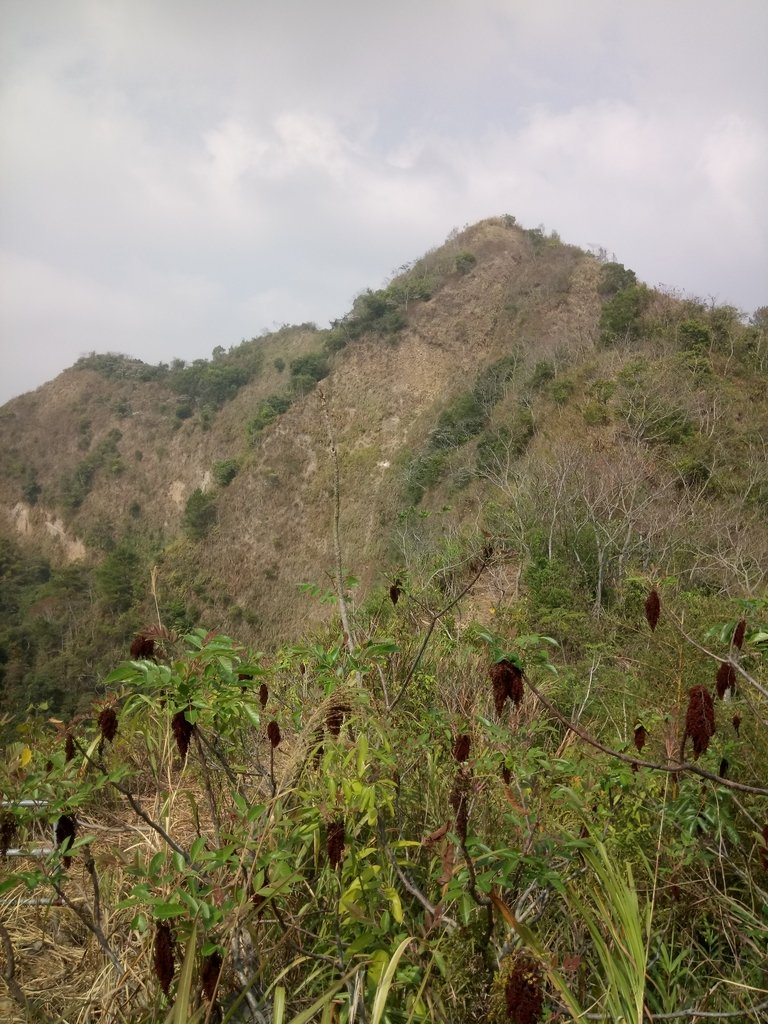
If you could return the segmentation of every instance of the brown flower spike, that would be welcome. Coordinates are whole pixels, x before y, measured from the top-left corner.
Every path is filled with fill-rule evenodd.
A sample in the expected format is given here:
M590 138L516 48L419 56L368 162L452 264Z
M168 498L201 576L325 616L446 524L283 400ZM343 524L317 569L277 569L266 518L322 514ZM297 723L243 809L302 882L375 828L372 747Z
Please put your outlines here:
M655 631L660 615L660 599L657 590L654 588L648 595L645 602L645 615L651 631Z
M334 869L340 864L343 858L345 845L345 824L341 818L329 823L327 830L327 852L330 865Z
M174 736L176 740L178 750L182 759L186 759L194 726L187 721L184 710L180 710L174 716L171 723Z
M505 989L505 996L508 1019L515 1024L536 1024L541 1018L543 1003L543 975L541 964L524 952L517 955L507 978Z
M469 756L471 744L471 740L469 734L461 734L456 737L454 745L453 752L454 759L459 763L465 762Z
M157 923L153 951L153 963L156 976L165 994L168 995L171 983L173 979L175 967L174 954L174 941L168 922L162 921Z
M113 707L106 707L101 712L99 716L98 722L102 739L111 743L114 739L118 730L118 720L117 715Z
M515 706L520 704L524 696L523 679L523 673L513 662L504 659L491 665L489 671L493 686L494 707L498 717L502 714L505 701L509 698Z
M732 641L733 646L740 650L742 649L743 643L745 637L746 623L745 619L741 619L736 626L733 634Z
M731 695L735 694L736 688L736 673L734 667L728 662L722 662L719 667L716 678L716 691L719 698L724 699L726 692L730 690Z
M138 660L153 660L155 653L155 638L146 631L137 634L131 644L130 649L131 657Z
M742 721L741 717L738 713L733 716L732 720L732 724L737 737L739 736L741 721Z
M703 686L694 686L689 691L689 700L686 715L686 722L683 740L683 750L687 736L691 738L693 742L694 757L697 757L706 752L711 738L715 732L715 720L713 699L708 689Z
M634 744L639 753L641 752L646 743L648 734L646 729L642 724L638 724L634 731Z
M281 735L279 726L276 720L269 721L267 728L267 735L273 749L279 745L281 741Z
M201 981L203 993L208 1002L212 1002L214 998L216 991L222 966L222 959L221 954L217 951L215 951L203 958L201 966Z
M468 824L468 800L469 778L463 769L458 770L450 797L450 802L455 814L455 829L462 842L466 843Z
M56 822L54 830L55 838L57 847L61 847L67 840L69 850L75 839L77 830L77 824L75 818L69 815L62 815ZM72 857L64 855L63 862L65 868L70 868Z
M264 710L268 701L269 693L268 688L266 683L261 683L258 693L260 705Z

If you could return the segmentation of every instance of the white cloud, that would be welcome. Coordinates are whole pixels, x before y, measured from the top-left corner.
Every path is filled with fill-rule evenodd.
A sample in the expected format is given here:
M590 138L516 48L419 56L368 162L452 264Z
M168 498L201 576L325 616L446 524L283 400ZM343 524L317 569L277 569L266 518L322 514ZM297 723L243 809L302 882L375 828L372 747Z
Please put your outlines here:
M440 242L450 228L494 213L511 212L528 225L543 222L571 242L604 244L652 283L663 281L751 308L767 300L768 83L762 49L768 6L687 1L620 5L608 0L544 0L536 5L490 0L393 1L385 10L347 0L269 5L233 0L223 4L132 1L52 3L6 0L0 37L0 198L0 236L13 283L2 321L3 344L29 363L6 378L4 396L52 374L87 348L120 348L153 359L206 354L276 322L341 316L357 289L380 283L392 268Z

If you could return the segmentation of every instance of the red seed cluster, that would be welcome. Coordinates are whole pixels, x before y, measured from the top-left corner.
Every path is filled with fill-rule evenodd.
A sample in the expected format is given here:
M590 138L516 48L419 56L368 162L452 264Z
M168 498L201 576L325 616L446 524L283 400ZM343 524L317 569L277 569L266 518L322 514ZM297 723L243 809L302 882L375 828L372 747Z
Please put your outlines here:
M723 699L727 691L730 690L732 696L735 692L736 688L736 673L732 664L728 662L722 662L719 667L716 678L716 691L719 698Z
M269 693L268 688L266 683L261 683L258 693L260 705L264 710L268 701Z
M660 615L660 599L657 590L654 588L648 595L645 602L645 615L651 631L655 631Z
M136 635L130 646L130 653L132 658L144 660L154 660L155 652L155 637L145 630Z
M113 707L106 707L101 711L98 721L100 731L102 739L111 743L114 739L118 730L118 720L117 715Z
M389 590L389 595L393 605L397 605L400 596L402 592L399 579L396 579L390 587Z
M350 712L349 706L345 704L339 704L331 707L328 711L326 717L326 726L330 734L334 737L338 737L345 718Z
M216 993L222 966L222 959L221 954L217 951L215 951L203 958L201 966L201 982L203 993L208 1002L212 1002Z
M268 723L267 730L267 735L273 749L279 745L281 741L281 734L279 724L274 719Z
M68 839L68 850L76 838L77 826L76 820L73 816L64 814L60 817L55 824L54 832L57 847L61 847ZM63 862L65 868L70 868L72 857L64 855Z
M732 724L737 737L739 736L741 722L742 720L740 715L737 712L732 719Z
M164 993L168 995L175 971L174 942L171 930L167 922L163 921L157 923L153 951L153 963L156 976Z
M711 694L705 686L694 686L689 691L689 700L687 709L684 739L690 737L693 742L694 756L697 757L707 750L709 742L715 731L714 703Z
M471 740L469 734L461 734L456 737L454 745L453 752L454 759L459 763L467 761L470 752Z
M511 772L509 768L506 763L502 762L500 770L501 776L505 784L509 785L511 781Z
M493 686L494 707L498 717L502 714L505 702L509 698L516 707L521 703L524 694L522 670L511 661L504 659L491 665L489 671Z
M10 811L4 811L0 817L0 857L5 857L16 835L17 829L16 817Z
M544 994L543 989L543 972L540 964L528 954L522 952L516 958L506 980L505 991L506 1008L509 1021L515 1024L537 1024L541 1018Z
M178 750L181 757L186 759L194 727L186 718L184 710L180 710L174 716L171 723L174 736L176 740Z
M338 819L328 824L327 830L327 838L326 845L327 853L330 865L334 869L340 864L343 858L345 845L345 825L343 819Z
M736 625L732 639L732 643L735 648L741 650L744 642L746 626L746 621L742 618Z
M635 727L634 734L634 744L639 753L641 752L647 741L648 732L642 724L640 724Z
M468 824L468 804L469 776L464 771L458 770L450 797L450 802L455 814L455 829L462 842L466 843Z
M75 747L74 740L71 734L67 733L65 740L65 762L71 761L75 756Z
M761 864L764 871L768 873L768 824L763 826L761 834L763 839L763 845L760 852L761 854Z

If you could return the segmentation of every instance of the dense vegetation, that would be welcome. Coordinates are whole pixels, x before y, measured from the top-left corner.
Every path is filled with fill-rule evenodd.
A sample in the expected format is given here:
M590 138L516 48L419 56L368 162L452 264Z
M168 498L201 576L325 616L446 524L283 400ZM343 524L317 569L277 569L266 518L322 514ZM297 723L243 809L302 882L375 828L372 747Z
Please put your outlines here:
M56 506L83 528L91 561L54 565L13 540L0 540L0 659L5 733L3 846L27 850L55 832L55 850L41 859L6 859L0 889L3 973L15 1019L381 1022L722 1019L760 1022L768 1009L765 950L768 939L768 604L767 319L649 289L618 262L595 263L540 229L520 231L509 217L496 225L516 238L519 272L496 291L487 327L494 344L424 412L417 444L398 453L385 503L371 512L352 473L367 458L382 458L359 431L341 444L314 388L357 352L397 353L409 326L454 289L477 285L505 239L465 233L404 269L385 288L361 294L341 322L265 359L257 340L197 363L155 368L118 356L90 356L81 363L113 380L168 385L175 432L210 431L243 389L267 380L208 461L210 480L184 492L177 535L145 527L146 494L133 495L121 528L86 515L94 491L125 476L131 458L121 430L78 419L76 468L61 477ZM287 552L255 565L221 546L217 537L245 479L261 471L274 489L297 493L307 467L267 463L280 418L293 416L331 441L310 512L336 542L334 572L291 593L303 616L325 624L285 636L261 624ZM378 523L384 560L373 585L362 589L345 570L374 575L342 525ZM19 458L9 463L18 493L30 504L55 500L45 474ZM537 333L570 310L572 335ZM253 601L233 596L243 574L253 578ZM246 524L251 537L266 527L259 507ZM462 325L455 354L471 348L474 336Z
M2 830L5 848L39 844L54 826L56 851L39 861L14 861L0 886L5 908L18 908L1 928L16 957L8 988L21 1015L75 1019L86 1002L113 1020L158 1020L173 1006L174 1020L239 1020L540 1021L555 1013L597 1012L611 1020L663 1019L682 1010L730 1013L758 1022L764 1009L768 841L765 700L766 602L704 601L666 581L660 593L639 579L629 590L623 616L610 616L581 654L569 653L544 635L525 633L538 598L500 614L493 631L456 617L499 558L487 546L466 563L433 565L432 585L400 578L356 615L346 644L333 629L269 657L198 629L183 638L157 625L141 631L131 647L132 659L105 677L94 709L64 724L38 712L29 717L7 750L3 788L10 802ZM30 935L50 944L44 968L26 950Z

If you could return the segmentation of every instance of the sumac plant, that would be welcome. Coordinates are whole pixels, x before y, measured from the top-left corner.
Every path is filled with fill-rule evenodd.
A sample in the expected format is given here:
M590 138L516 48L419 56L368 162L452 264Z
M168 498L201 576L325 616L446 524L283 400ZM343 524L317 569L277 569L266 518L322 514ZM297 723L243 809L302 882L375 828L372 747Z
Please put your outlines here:
M638 602L636 618L610 626L606 613L593 643L567 647L518 620L498 618L494 630L449 618L450 605L425 615L409 575L408 601L356 618L354 644L334 626L300 646L264 655L202 628L120 665L103 680L95 708L66 723L33 714L10 741L3 764L3 867L0 900L13 910L3 926L15 958L4 974L22 1020L30 1005L49 1019L71 1019L86 1001L104 1015L148 1024L157 1019L214 1020L313 1019L386 1021L542 1021L587 1007L595 1013L667 1014L688 1008L760 1021L768 924L760 911L768 892L765 643L758 604L724 609L722 628L691 614L683 621L665 590L663 617L651 632ZM53 985L28 952L31 932L70 958L75 934L79 967L66 984Z

